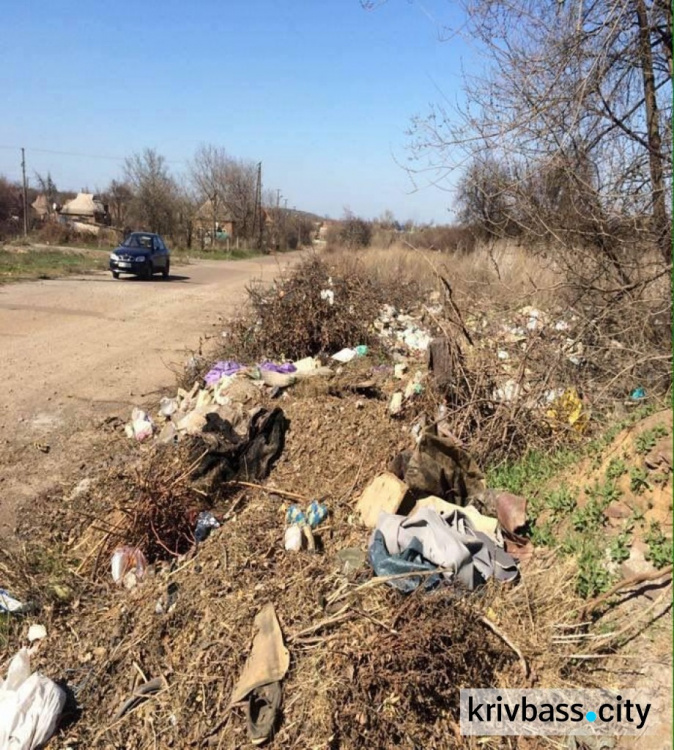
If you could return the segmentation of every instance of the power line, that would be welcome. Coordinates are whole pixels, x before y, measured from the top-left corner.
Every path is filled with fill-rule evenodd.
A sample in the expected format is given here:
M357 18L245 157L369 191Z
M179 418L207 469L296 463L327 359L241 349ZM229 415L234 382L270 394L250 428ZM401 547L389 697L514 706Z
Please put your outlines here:
M31 151L37 153L41 153L82 158L97 159L101 159L122 162L126 161L126 157L113 156L107 155L86 154L73 152L67 152L49 149L26 147L26 151ZM22 147L16 146L0 145L0 149L9 150L17 150ZM173 164L185 164L188 162L181 160L166 160L166 163Z

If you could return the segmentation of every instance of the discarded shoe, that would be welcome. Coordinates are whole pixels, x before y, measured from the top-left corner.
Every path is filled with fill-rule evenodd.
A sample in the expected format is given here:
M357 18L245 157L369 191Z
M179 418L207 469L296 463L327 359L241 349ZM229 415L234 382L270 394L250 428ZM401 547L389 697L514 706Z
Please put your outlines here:
M278 718L281 704L282 692L280 682L274 682L257 688L250 693L246 709L247 728L250 740L254 745L261 745L271 738Z

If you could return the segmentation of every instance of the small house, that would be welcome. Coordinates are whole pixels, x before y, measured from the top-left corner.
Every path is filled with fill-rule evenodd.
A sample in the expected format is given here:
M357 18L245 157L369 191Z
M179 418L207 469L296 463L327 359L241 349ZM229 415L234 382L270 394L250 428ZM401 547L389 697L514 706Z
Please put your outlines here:
M217 239L222 239L233 238L235 234L236 221L224 205L209 199L200 206L194 216L194 229L197 236L203 240L205 238L211 238L214 233Z
M110 219L107 206L94 194L81 192L73 199L66 202L60 211L60 215L63 219L77 223L81 223L95 225L110 225Z

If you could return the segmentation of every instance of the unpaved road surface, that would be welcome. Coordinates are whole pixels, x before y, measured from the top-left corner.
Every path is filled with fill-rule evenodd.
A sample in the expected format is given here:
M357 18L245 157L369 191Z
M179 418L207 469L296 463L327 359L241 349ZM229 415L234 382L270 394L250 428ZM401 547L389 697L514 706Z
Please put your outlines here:
M172 279L147 282L127 277L117 281L104 274L0 286L0 492L0 537L13 535L19 505L26 507L39 492L86 476L87 458L101 441L101 426L107 418L117 416L127 421L132 406L157 400L157 391L175 385L175 374L205 335L212 334L211 347L221 332L220 319L232 314L243 300L246 285L255 277L268 281L299 257L299 253L241 261L199 261L172 269Z

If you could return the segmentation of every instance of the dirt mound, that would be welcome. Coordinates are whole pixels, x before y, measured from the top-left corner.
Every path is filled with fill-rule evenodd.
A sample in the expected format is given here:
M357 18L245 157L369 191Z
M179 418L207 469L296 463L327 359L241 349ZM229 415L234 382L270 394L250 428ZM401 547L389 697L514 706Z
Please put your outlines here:
M612 480L621 499L608 506L609 523L614 527L618 527L625 508L643 518L649 526L652 521L670 534L672 530L671 500L672 496L672 444L673 426L672 409L667 409L655 413L622 430L602 453L600 459L587 460L581 464L575 478L576 485L581 491L579 505L586 505L588 493L583 485L593 485ZM578 480L583 476L583 484Z

